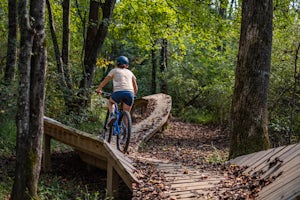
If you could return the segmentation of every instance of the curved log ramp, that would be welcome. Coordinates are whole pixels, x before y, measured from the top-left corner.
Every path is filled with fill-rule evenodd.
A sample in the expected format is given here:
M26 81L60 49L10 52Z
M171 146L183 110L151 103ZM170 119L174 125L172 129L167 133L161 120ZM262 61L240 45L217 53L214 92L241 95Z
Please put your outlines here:
M157 94L146 96L140 99L136 100L131 113L133 117L132 116L134 124L132 128L132 134L131 145L136 151L138 147L139 149L140 144L148 140L156 133L163 130L166 125L171 111L172 105L172 101L171 96L165 94L159 93L161 94ZM136 118L140 118L139 122L135 124Z
M256 174L264 178L274 180L270 184L263 188L258 194L258 199L267 200L300 200L300 144L294 144L292 145L279 147L243 156L238 157L230 161L231 163L242 166L248 166L244 173L253 175Z

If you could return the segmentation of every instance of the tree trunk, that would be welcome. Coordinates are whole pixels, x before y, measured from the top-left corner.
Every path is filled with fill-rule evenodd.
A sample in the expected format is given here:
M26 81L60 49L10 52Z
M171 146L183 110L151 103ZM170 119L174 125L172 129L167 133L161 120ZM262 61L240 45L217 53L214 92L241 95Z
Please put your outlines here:
M268 93L271 57L272 37L272 0L266 0L258 1L246 0L242 2L242 23L241 28L240 43L236 73L236 77L232 105L232 125L231 136L230 153L229 157L232 158L242 155L262 150L269 148L268 123L267 101Z
M49 0L46 0L48 11L51 36L52 38L54 49L56 61L57 69L59 76L60 89L61 89L64 96L64 99L66 107L66 114L69 114L72 110L73 101L72 98L74 98L74 92L73 90L71 77L69 69L69 16L69 11L70 7L69 7L68 3L63 3L66 4L63 9L64 14L63 35L62 56L61 56L58 43L54 22L51 5ZM64 0L69 2L70 4L69 0Z
M153 49L151 51L151 55L152 69L152 73L151 88L151 93L154 94L156 93L156 78L157 64L156 55L156 51L154 47L156 45L153 45Z
M71 0L63 0L63 30L62 49L62 59L64 71L64 75L68 89L71 90L72 88L72 81L70 73L69 64L69 58L70 40L70 6Z
M14 200L38 199L37 188L41 164L42 148L43 123L44 105L45 87L46 55L44 26L45 6L45 0L32 0L29 5L30 9L30 13L28 13L28 2L25 0L19 0L19 8L21 39L20 43L21 47L19 65L19 88L18 109L16 121L17 125L17 146L16 161L15 178L11 198Z
M8 15L9 23L7 51L6 66L4 78L5 82L5 84L10 85L14 80L15 76L15 72L17 60L17 0L9 0L8 3Z
M60 51L57 38L56 33L53 16L52 12L52 8L50 2L50 0L46 0L47 7L48 11L48 16L49 20L50 30L51 35L54 48L54 52L56 60L57 70L57 71L59 75L59 82L61 86L63 89L67 88L66 82L65 79L65 75L63 67L63 63L60 55Z
M107 34L108 28L112 17L112 13L116 2L116 0L107 0L102 3L98 1L94 1L92 0L90 4L90 10L89 23L87 32L87 36L85 46L85 54L83 70L83 77L80 83L79 91L79 95L80 99L79 106L87 107L89 105L91 97L90 90L93 83L97 58L99 54L105 38ZM102 14L101 19L99 19L99 5L101 8Z
M168 43L167 39L163 39L162 41L161 50L161 59L160 64L161 80L161 92L165 94L167 94L168 91L167 86L166 74L167 66L168 57L167 52Z

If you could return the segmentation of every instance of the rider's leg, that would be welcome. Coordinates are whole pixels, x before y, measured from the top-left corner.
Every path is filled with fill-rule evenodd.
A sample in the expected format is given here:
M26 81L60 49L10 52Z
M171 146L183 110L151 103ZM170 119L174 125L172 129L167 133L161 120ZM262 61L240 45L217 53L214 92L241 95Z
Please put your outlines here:
M115 107L114 106L115 102L111 99L113 98L109 98L108 104L108 108L110 113L114 113Z
M131 107L133 107L128 105L124 103L123 104L123 110L126 111L130 112L131 111Z
M108 123L107 121L108 126L111 126L113 124L117 117L114 113L115 109L115 104L114 106L115 102L111 99L113 98L110 98L108 103L108 107L110 114L109 113Z
M126 111L130 113L132 106L126 105L128 104L123 103L123 107L122 107L124 112L125 111ZM128 118L123 118L124 122L126 125L127 127L127 122L128 124L127 119Z

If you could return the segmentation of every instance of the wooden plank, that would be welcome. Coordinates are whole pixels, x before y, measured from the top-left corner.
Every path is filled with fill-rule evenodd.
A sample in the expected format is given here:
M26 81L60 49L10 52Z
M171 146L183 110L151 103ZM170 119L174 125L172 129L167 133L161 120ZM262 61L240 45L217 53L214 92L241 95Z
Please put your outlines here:
M172 173L165 173L164 176L167 177L171 178L173 177L178 178L183 177L187 177L191 178L195 177L199 177L204 179L205 178L211 177L212 175L213 174L204 173L198 172L200 173L190 173L186 174L182 173L178 174L180 173L175 173L176 172Z
M245 166L250 166L252 168L256 168L254 167L261 165L259 164L265 161L272 155L273 155L274 151L276 151L276 149L270 149L268 150L263 151L255 153L254 152L254 156L249 159L242 164L240 165Z
M238 158L232 160L229 162L244 166L246 165L250 166L243 172L252 174L256 172L263 172L261 178L273 177L277 177L275 181L263 188L259 193L259 199L271 200L284 199L284 200L295 199L296 197L300 197L300 179L299 181L300 173L300 144L292 144L294 145L284 146L248 155Z
M170 194L170 196L176 199L189 199L187 200L195 199L199 200L204 199L212 199L211 195L210 197L209 195L211 191L207 190L194 190L192 191L185 191L173 193Z
M220 182L220 179L212 179L204 180L188 179L174 179L176 180L172 181L172 185L177 184L191 184L195 183L201 185L205 184L218 183Z
M262 170L266 170L270 164L271 161L272 163L275 158L279 158L280 160L284 160L286 157L287 156L292 153L298 151L297 145L290 145L290 146L283 148L279 148L280 151L270 151L274 153L265 158L260 160L254 165L250 168L249 168L244 172L247 173L253 173Z
M299 154L300 154L300 150L296 151L290 153L292 154L285 154L285 157L283 156L279 158L282 161L278 161L277 162L273 167L270 167L269 164L266 166L265 167L263 170L265 170L264 175L261 177L263 178L267 177L276 176L281 173L289 171L289 169L294 167L295 166L300 165ZM271 161L275 163L276 161L275 161Z
M118 174L115 170L113 166L114 163L109 161L107 164L107 197L111 198L118 199L119 194L118 193L118 189L120 180L120 176Z
M45 118L44 123L45 134L50 136L54 139L73 147L79 150L90 154L94 154L96 156L100 156L98 155L105 157L105 152L106 152L103 146L103 140L99 140L98 138L91 135L72 128L66 126L54 120L46 120Z
M300 176L297 177L293 176L295 178L288 181L283 181L280 188L274 188L270 187L268 191L260 192L259 195L259 199L266 199L266 200L270 199L274 200L281 199L289 199L291 198L287 198L292 194L292 196L293 196L300 193L299 184L300 186ZM298 171L299 173L299 170Z
M209 182L196 182L180 183L175 183L177 182L171 183L171 187L178 189L197 189L210 188L214 186L214 184L219 183L219 181L213 181Z
M118 159L117 154L114 154L111 146L106 142L104 142L104 145L107 150L109 155L108 159L112 164L112 165L119 175L123 180L128 187L132 190L132 183L139 183L139 181L135 176L133 173L133 171L128 171L124 166L122 162L121 164L119 157Z
M296 164L287 171L283 171L282 175L277 178L273 183L265 187L261 192L266 192L268 193L274 190L275 191L281 188L284 183L288 183L296 177L299 177L300 172L299 165L299 160L297 164ZM300 187L299 190L300 192Z

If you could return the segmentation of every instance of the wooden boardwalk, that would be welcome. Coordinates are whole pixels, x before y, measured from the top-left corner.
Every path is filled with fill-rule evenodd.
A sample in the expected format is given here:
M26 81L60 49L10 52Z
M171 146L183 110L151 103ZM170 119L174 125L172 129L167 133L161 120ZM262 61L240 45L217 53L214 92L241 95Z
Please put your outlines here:
M117 190L118 188L120 179L122 179L128 187L128 188L132 190L132 183L139 183L139 180L134 176L135 169L132 164L132 161L120 152L113 148L106 142L99 138L90 134L77 130L62 124L52 119L45 117L44 120L44 133L45 135L44 140L43 163L43 170L48 171L51 167L51 138L70 146L80 155L81 159L87 163L97 167L101 169L107 170L107 190L108 196L118 196Z
M249 167L244 172L252 175L256 173L261 175L262 177L267 178L275 179L273 182L265 187L260 191L257 199L268 200L300 200L300 144L294 144L292 145L279 147L256 153L239 157L230 161L230 162L241 166L245 166Z
M136 170L131 160L125 155L102 139L97 136L86 133L67 126L57 121L47 117L44 117L44 131L43 170L48 171L51 167L51 139L53 139L68 145L72 147L80 156L83 161L101 169L107 170L107 188L108 196L118 197L117 190L121 178L128 187L132 191L134 183L139 183L139 181L134 174ZM132 145L138 146L142 141L148 139L156 132L167 122L171 109L171 97L164 94L156 94L148 96L142 98L140 102L144 102L141 108L144 109L149 101L156 105L153 111L147 119L142 121L132 128L132 132L133 138Z
M163 172L167 179L167 184L169 184L171 188L170 191L170 197L173 199L184 199L188 200L205 199L210 199L210 195L213 188L215 188L216 184L225 178L221 176L207 172L200 172L199 170L189 167L182 166L179 164L175 165L172 163L158 163L157 168Z
M118 186L119 179L123 180L132 191L132 184L140 182L135 176L135 169L131 160L125 155L118 151L109 144L95 136L74 129L66 126L54 120L45 117L44 121L45 143L44 148L43 165L46 170L51 166L50 153L50 139L54 139L69 145L74 148L85 162L100 168L107 170L107 187L109 196L115 196L114 192ZM259 173L262 177L269 178L274 178L275 181L262 189L259 193L258 199L267 200L300 200L300 143L288 146L280 147L239 157L230 161L231 163L242 166L248 166L244 173L251 174ZM170 195L172 199L198 200L199 199L214 199L210 195L218 183L225 179L223 176L215 173L200 171L196 169L183 166L179 163L174 163L169 161L157 160L150 158L140 158L148 162L152 162L156 168L164 173L167 183L170 187ZM154 108L153 113L144 120L140 122L133 127L133 140L134 150L137 150L139 145L144 141L149 140L156 132L161 130L167 121L171 110L171 97L163 94L158 94L145 97L141 100L141 111L142 113L149 100L154 100Z

